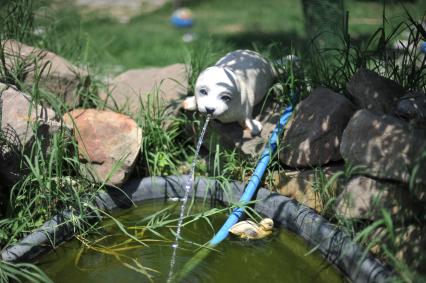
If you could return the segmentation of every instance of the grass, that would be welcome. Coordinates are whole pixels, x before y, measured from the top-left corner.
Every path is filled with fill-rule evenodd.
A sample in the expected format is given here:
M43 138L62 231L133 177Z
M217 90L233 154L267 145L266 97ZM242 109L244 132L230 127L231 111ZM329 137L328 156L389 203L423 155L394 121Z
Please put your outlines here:
M404 190L410 200L410 205L401 204L398 213L382 208L381 198L379 197L371 204L371 210L380 210L380 215L365 219L351 219L335 213L337 201L336 188L342 188L352 177L361 176L365 173L365 168L360 167L345 166L345 170L334 174L327 178L321 169L317 170L314 187L323 207L322 214L341 229L347 232L353 239L364 247L364 257L369 251L393 268L396 272L390 282L423 282L426 278L423 267L426 260L422 244L423 238L418 233L417 237L410 238L410 233L417 228L423 231L424 227L424 213L423 204L418 201L418 192L424 192L424 185L411 183L408 187L401 183L399 189ZM410 175L415 178L415 168Z
M348 24L346 24L346 29L340 38L341 42L340 47L324 49L313 44L310 51L311 55L305 64L308 69L310 83L313 87L320 86L326 86L338 92L344 91L346 84L355 72L360 68L367 68L395 81L405 88L407 91L414 90L426 90L426 74L425 70L426 62L425 58L417 51L424 38L425 30L423 26L416 23L426 21L426 13L422 15L419 21L415 20L407 11L407 18L391 28L387 28L388 19L383 9L383 24L369 36L365 42L359 43L354 42L353 38L348 29ZM407 36L407 40L404 44L403 50L395 51L393 44L398 41L403 33Z
M377 1L345 1L349 14L339 47L325 50L309 44L304 31L301 1L266 1L259 9L259 1L236 0L190 1L189 5L197 19L193 31L199 38L188 45L181 40L184 31L172 28L168 20L172 10L170 4L148 15L137 16L127 24L122 24L112 18L89 13L81 16L75 7L63 3L55 8L43 6L49 2L34 2L30 0L8 1L8 8L2 11L0 39L14 38L32 45L53 51L90 70L93 79L90 83L82 81L79 91L82 101L79 106L104 109L104 105L97 97L97 90L103 86L100 78L104 75L152 65L160 66L178 62L187 62L190 67L189 85L192 89L200 71L214 62L227 51L237 48L250 48L259 50L271 59L280 58L292 52L302 56L302 70L288 66L276 86L276 99L285 105L289 99L283 95L296 88L304 97L316 85L324 85L340 92L358 67L367 67L397 81L408 90L426 88L425 62L408 47L396 54L389 47L408 32L408 43L417 46L424 37L424 30L415 24L426 8L422 1L404 4L412 18L408 18L400 3L386 2L386 13L382 14L382 4ZM36 139L30 148L20 149L22 157L21 167L26 176L9 190L7 204L1 208L0 231L0 247L9 245L26 235L62 209L71 208L85 248L98 249L98 243L87 240L86 234L100 232L84 221L94 196L105 187L105 183L94 183L89 180L76 151L76 141L63 129L52 136L49 151L46 155L42 139ZM170 119L164 109L154 92L135 119L143 131L143 153L135 170L135 176L185 174L194 152L193 141L187 138L184 127L189 118L182 116ZM412 283L418 275L416 269L397 259L399 230L395 228L395 222L404 223L408 215L400 215L400 219L393 221L385 210L382 218L372 223L358 223L334 217L334 208L336 197L335 184L343 184L352 176L360 173L357 168L347 166L345 170L329 178L318 168L314 187L322 202L324 215L346 230L369 249L368 237L380 227L387 231L373 243L382 246L380 255L398 270L399 280ZM256 160L241 157L236 150L226 150L217 145L211 145L214 153L207 156L206 164L199 163L196 174L213 176L225 184L231 180L247 181L253 171ZM32 61L15 62L18 68L10 72L5 67L4 56L0 47L0 79L31 94L35 103L49 103L60 116L69 110L59 99L39 87L37 79L29 88L23 83L25 67ZM12 278L36 282L49 280L33 265L0 262L0 283ZM280 164L277 153L272 159L264 184L271 188L273 171L283 172L287 169ZM156 219L149 223L149 227L160 227L171 223ZM411 191L422 190L412 181L410 187ZM144 269L135 262L131 268ZM37 123L28 130L37 132ZM115 222L127 234L127 228ZM45 70L39 65L38 76Z
M300 50L307 46L303 22L304 18L301 1L295 0L287 1L271 0L259 6L259 2L252 0L239 0L233 1L216 0L212 1L187 1L188 5L192 10L196 21L193 30L199 40L189 44L182 42L182 36L185 31L171 27L169 20L172 11L172 5L168 5L148 15L145 14L132 18L128 24L121 24L116 19L88 12L81 17L78 10L64 1L52 8L44 8L37 12L30 28L25 30L25 38L28 39L28 32L36 30L42 35L30 35L34 38L28 42L62 55L78 63L88 64L104 73L108 73L145 66L161 66L184 61L188 50L194 49L196 45L205 42L213 42L212 51L220 54L236 48L256 48L263 52L267 50L269 45L279 42L280 48L289 52L292 46ZM344 3L349 11L349 32L356 41L363 40L369 33L382 25L381 16L382 4L377 1L372 2L351 0ZM399 22L405 15L400 3L387 1L387 16L390 20L387 26L392 26ZM426 7L422 0L415 3L403 3L415 18L419 18ZM44 4L48 1L37 1L38 6Z
M18 263L16 264L0 261L0 282L9 282L12 280L15 282L31 282L35 283L40 282L50 283L52 282L40 269L35 266L31 264L23 263Z

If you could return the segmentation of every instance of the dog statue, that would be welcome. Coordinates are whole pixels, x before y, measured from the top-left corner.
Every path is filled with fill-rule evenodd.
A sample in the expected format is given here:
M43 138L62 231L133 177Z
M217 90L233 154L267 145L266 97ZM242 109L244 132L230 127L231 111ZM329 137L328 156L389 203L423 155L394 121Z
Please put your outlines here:
M276 74L273 65L259 54L253 51L247 50L237 50L227 54L222 58L213 66L206 69L202 72L197 79L195 87L195 96L186 98L183 103L183 108L187 110L197 110L202 113L210 114L215 118L224 123L237 122L244 128L248 128L253 136L258 134L262 131L262 126L260 122L253 119L252 115L254 106L262 100L275 80Z

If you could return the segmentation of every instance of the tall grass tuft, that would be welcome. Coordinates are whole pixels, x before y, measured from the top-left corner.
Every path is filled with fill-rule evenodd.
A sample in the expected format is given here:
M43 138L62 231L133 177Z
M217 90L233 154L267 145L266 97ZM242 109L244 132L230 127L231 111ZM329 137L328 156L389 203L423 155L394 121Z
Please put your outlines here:
M159 93L159 86L146 96L146 101L140 101L140 110L136 118L137 123L141 127L143 135L142 140L143 154L138 167L141 172L137 173L143 176L168 175L177 173L181 160L185 158L187 153L188 147L184 145L189 141L183 134L183 117L173 117L163 103Z
M40 282L45 283L53 283L53 281L48 278L44 272L34 265L26 263L11 263L0 261L0 283L7 283L12 281L21 283L22 282L29 282L36 283Z
M341 41L340 48L319 48L314 39L311 43L309 51L304 62L310 83L313 87L320 86L325 86L339 92L344 90L346 84L355 72L360 68L367 68L397 82L407 90L426 90L426 59L419 51L420 44L425 40L425 30L421 23L426 20L426 13L421 20L416 20L407 13L407 18L395 26L389 27L385 12L385 7L383 7L383 22L381 27L379 28L365 41L358 43L352 38L348 30L348 23L349 13L347 13L345 27L340 38ZM407 36L407 41L400 41L403 36ZM394 48L399 41L400 48Z
M34 7L33 0L16 0L14 1L10 1L5 5L4 9L0 14L0 29L1 39L14 39L23 42L28 42L33 39L35 18L34 11Z

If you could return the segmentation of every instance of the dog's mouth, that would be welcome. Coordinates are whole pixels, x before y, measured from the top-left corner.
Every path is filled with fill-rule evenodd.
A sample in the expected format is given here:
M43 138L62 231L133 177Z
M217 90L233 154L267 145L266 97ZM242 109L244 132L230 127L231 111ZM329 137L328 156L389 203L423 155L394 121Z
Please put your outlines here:
M205 109L199 109L199 112L202 113L202 114L208 116L209 114L211 118L216 118L220 116L222 114L224 113L222 113L218 114L217 111L208 111Z
M220 115L217 115L217 114L213 112L214 113L208 112L204 112L203 114L207 116L210 116L212 118L216 118Z

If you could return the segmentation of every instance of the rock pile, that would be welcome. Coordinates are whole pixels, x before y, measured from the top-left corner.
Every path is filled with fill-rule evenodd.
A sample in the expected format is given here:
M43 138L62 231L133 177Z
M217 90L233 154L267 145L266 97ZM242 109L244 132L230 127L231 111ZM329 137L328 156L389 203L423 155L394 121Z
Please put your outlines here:
M176 64L161 68L151 68L128 71L118 76L108 83L108 91L99 94L99 98L104 101L106 107L128 113L133 117L108 110L78 108L80 104L79 89L82 83L90 80L87 73L54 53L28 46L13 40L1 41L5 54L5 72L11 74L20 73L20 78L29 88L39 76L39 87L56 96L69 111L63 115L59 115L50 107L21 91L16 86L9 84L7 76L1 80L5 82L0 84L1 127L2 133L0 144L0 175L3 185L12 186L26 174L22 159L24 154L29 154L35 139L42 137L45 145L45 154L47 154L53 136L60 131L72 132L77 143L79 156L87 176L95 182L104 183L113 186L120 186L129 178L142 148L142 130L133 119L145 111L156 111L163 108L170 117L177 115L183 97L188 91L186 65Z

